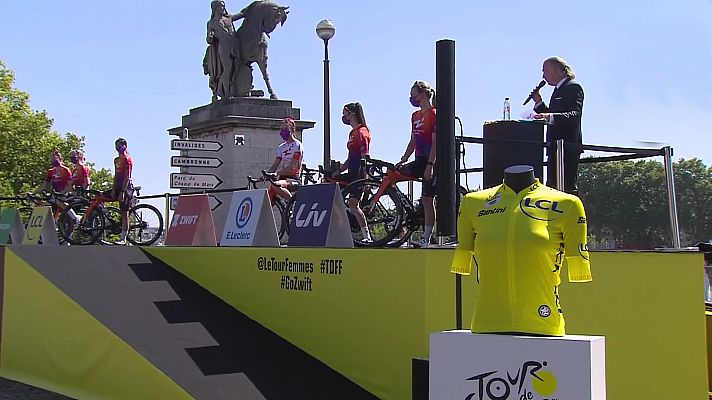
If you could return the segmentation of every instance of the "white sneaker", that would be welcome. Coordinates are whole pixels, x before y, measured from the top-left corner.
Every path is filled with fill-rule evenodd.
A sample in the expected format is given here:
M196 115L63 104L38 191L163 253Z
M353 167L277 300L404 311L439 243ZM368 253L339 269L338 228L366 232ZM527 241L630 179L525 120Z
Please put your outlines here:
M422 237L418 240L411 241L411 245L416 248L426 248L430 247L430 241Z
M373 241L371 237L369 236L367 237L365 237L361 239L361 242L364 243L373 243Z
M120 246L124 246L127 245L127 241L125 240L119 240L115 242L114 241L114 245Z

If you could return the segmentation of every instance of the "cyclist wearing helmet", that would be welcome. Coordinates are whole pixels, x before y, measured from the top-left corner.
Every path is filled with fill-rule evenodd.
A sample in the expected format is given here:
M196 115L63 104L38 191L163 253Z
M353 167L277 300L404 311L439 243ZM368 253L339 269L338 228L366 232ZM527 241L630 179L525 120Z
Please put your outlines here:
M121 214L122 227L120 239L116 244L121 245L126 244L126 238L128 234L128 213L133 192L132 173L133 162L131 157L127 151L127 141L123 138L118 138L115 142L115 148L118 154L114 161L115 168L113 190L103 193L118 201Z
M40 191L46 191L50 189L60 193L65 193L71 189L71 181L72 173L70 169L62 163L62 156L59 150L55 149L52 154L50 159L51 161L52 167L48 169L45 179L40 187Z
M271 201L274 201L274 196L276 195L289 201L300 184L301 167L303 158L303 145L295 136L296 126L293 118L285 118L282 122L281 128L279 133L284 142L279 145L275 152L275 160L273 164L267 171L269 173L276 173L277 179L274 184L269 186L268 193Z
M88 188L90 183L90 171L88 167L84 164L84 155L83 151L79 149L74 149L70 154L70 159L75 165L74 169L72 173L72 184L75 191Z

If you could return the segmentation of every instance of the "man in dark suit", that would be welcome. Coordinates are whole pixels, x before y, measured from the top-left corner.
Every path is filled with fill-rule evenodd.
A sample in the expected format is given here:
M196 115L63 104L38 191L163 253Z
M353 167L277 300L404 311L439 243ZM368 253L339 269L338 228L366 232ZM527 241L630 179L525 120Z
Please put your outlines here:
M547 186L556 187L556 140L564 139L564 191L568 193L577 194L577 172L580 154L583 152L582 147L581 121L584 98L584 92L581 86L574 80L575 74L569 65L561 57L550 57L543 62L543 78L550 85L555 87L548 106L542 100L542 96L536 91L531 98L536 102L534 118L545 120L547 124L548 159L547 166Z

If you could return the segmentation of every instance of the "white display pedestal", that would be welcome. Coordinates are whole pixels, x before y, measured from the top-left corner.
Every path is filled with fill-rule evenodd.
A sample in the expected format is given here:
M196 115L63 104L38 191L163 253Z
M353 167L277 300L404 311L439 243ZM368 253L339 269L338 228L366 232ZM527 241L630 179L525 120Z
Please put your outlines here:
M469 331L447 331L430 334L429 400L570 400L606 400L605 371L605 337L596 336L539 337L486 334L474 334Z

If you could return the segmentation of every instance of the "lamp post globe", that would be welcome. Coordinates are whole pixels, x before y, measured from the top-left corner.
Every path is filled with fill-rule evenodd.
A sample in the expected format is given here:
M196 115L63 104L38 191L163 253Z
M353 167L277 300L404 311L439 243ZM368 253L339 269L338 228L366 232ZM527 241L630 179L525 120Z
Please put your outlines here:
M333 37L335 33L335 28L333 22L329 20L322 20L317 24L316 31L318 37L325 41L327 41Z

